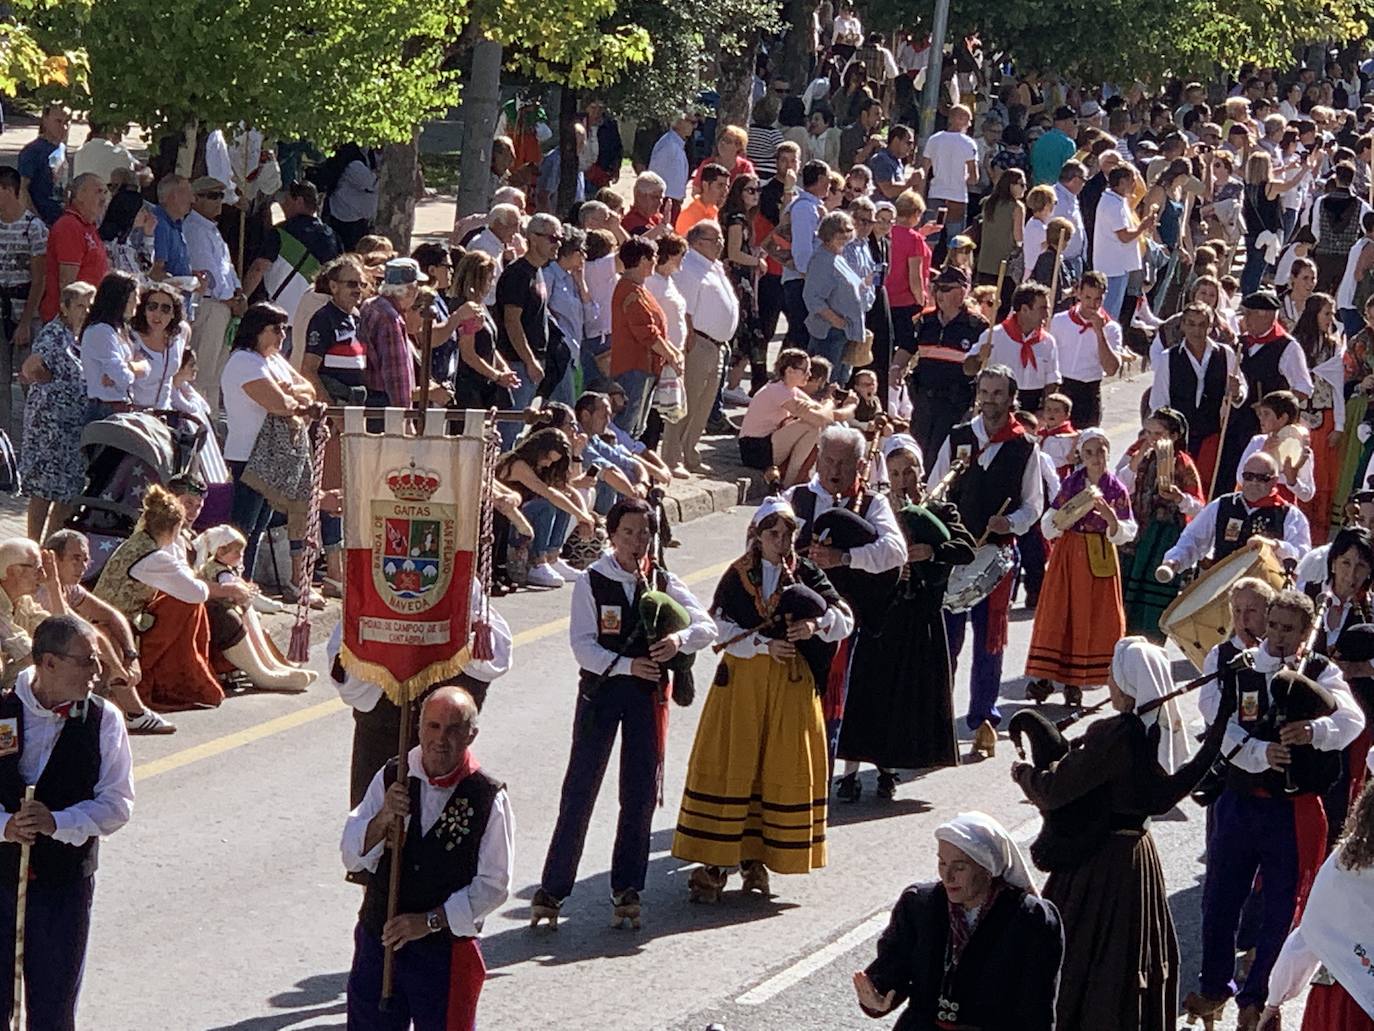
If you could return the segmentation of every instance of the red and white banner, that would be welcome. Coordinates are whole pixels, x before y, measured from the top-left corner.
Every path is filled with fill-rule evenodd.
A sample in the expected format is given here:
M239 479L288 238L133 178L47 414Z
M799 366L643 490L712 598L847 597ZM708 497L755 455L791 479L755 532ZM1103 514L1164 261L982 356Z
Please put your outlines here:
M461 671L468 658L471 585L476 568L480 534L486 413L472 409L464 413L462 435L444 435L450 411L429 410L421 433L411 433L401 409L347 408L342 439L345 569L342 663L351 674L379 685L395 703ZM385 433L368 433L365 423L382 419Z

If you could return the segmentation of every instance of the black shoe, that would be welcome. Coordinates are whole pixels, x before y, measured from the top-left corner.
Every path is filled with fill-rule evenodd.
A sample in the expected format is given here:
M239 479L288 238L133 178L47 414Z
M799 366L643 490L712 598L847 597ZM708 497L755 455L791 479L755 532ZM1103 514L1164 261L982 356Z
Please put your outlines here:
M848 774L839 779L835 795L841 800L849 802L857 802L862 796L862 787L857 778L857 774Z
M709 435L720 436L737 436L739 431L737 427L725 417L715 419L711 419L706 426L706 433Z
M1030 610L1034 610L1038 607L1039 592L1031 592L1027 591L1024 598L1023 604L1025 609Z
M894 772L879 771L876 793L877 798L885 800L892 800L895 796L895 790L898 780Z

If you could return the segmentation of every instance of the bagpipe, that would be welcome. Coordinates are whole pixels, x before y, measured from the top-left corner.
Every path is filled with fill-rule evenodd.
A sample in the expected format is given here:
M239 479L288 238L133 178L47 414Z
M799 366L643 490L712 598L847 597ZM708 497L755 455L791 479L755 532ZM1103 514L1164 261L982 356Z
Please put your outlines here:
M1103 784L1060 808L1043 812L1042 829L1030 846L1030 856L1036 867L1046 872L1074 868L1095 852L1114 828L1110 784ZM1142 779L1139 801L1145 817L1166 814L1194 789L1218 757L1231 714L1235 711L1235 692L1224 689L1217 715L1207 729L1198 752L1171 775L1155 762L1137 764L1132 775ZM1023 709L1010 717L1008 734L1021 760L1027 760L1023 741L1030 743L1030 763L1036 771L1044 771L1067 756L1073 748L1081 746L1083 738L1070 742L1062 732L1111 703L1110 698L1054 722L1035 709ZM1199 677L1160 697L1141 704L1133 712L1141 717L1221 676L1222 670ZM1242 653L1231 665L1249 663L1249 653ZM1145 737L1153 745L1157 727Z
M792 582L782 588L768 616L757 626L745 629L727 640L713 645L713 651L718 654L737 642L756 634L772 639L786 640L790 626L798 622L820 618L828 607L827 601L814 589L801 582ZM826 686L826 676L834 646L814 637L796 642L798 656L811 668L818 694L823 694ZM718 665L714 681L717 686L727 686L729 674L728 666L723 662ZM789 681L797 683L803 679L794 659L789 659Z
M879 573L871 573L844 566L837 566L824 571L838 593L849 603L860 626L876 628L901 577L901 566ZM878 531L858 513L842 506L838 497L834 506L814 518L811 528L811 542L846 551L876 543L879 539Z

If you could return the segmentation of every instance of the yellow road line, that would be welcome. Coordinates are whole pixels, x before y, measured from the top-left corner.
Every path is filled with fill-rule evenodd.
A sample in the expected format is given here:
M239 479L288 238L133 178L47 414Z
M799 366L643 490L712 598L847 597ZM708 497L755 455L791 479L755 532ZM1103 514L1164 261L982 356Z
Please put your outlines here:
M137 783L310 723L344 710L348 707L339 699L333 698L274 718L236 732L219 737L137 766L132 770ZM566 630L570 619L563 617L532 627L513 636L513 645L517 647L533 643ZM730 563L721 561L681 577L684 583L691 585L720 575Z

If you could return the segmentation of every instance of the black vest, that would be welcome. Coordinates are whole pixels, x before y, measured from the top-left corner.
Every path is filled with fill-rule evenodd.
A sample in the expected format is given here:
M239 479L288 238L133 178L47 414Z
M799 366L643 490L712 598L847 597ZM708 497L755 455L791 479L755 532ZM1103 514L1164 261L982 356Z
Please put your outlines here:
M1034 458L1035 443L1029 436L1021 436L1003 443L986 470L977 460L981 448L970 422L953 427L948 438L950 460L960 459L960 448L966 448L967 469L956 481L948 496L958 509L965 527L976 540L983 537L989 520L1001 510L1004 502L1008 513L1022 504L1021 485L1026 464ZM989 542L1002 543L1010 539L1009 535L992 534L988 538Z
M1236 492L1219 497L1215 526L1212 559L1219 562L1248 543L1252 536L1260 535L1281 540L1289 508L1287 504L1249 510L1245 504L1241 493Z
M396 913L425 913L440 907L449 896L470 884L476 875L480 845L488 823L493 799L505 785L479 770L457 783L443 811L427 834L419 834L421 783L417 777L408 777L411 818L401 854L402 864ZM360 922L373 935L379 938L385 923L392 851L385 849L374 874L370 876L359 915ZM397 778L398 760L393 757L384 768L384 783L388 788Z
M804 483L792 492L792 506L800 525L795 544L797 549L805 549L811 542L818 498L809 485ZM857 513L860 517L866 520L874 500L877 496L875 492L864 489L860 495Z
M1204 440L1219 432L1221 408L1227 393L1227 364L1224 350L1216 348L1205 370L1201 403L1196 402L1198 377L1184 344L1180 343L1167 351L1169 374L1169 405L1185 416L1188 424L1188 452L1195 456Z
M628 658L647 657L649 653L649 644L642 633L638 633L640 625L638 598L641 591L637 588L633 604L627 601L622 583L589 568L587 574L596 610L598 625L597 643L604 649ZM588 672L598 677L605 671L599 669Z
M1258 402L1266 393L1278 390L1290 390L1292 386L1280 370L1280 361L1291 339L1286 333L1274 340L1258 347L1247 357L1246 337L1241 338L1241 360L1238 368L1246 383L1250 404Z
M901 567L880 573L873 573L842 566L829 569L825 574L841 597L848 601L859 628L873 626L886 611L893 593L900 582ZM806 548L811 542L818 498L809 485L802 485L792 492L792 505L800 524L796 545L798 549ZM857 514L867 522L869 512L877 496L875 492L864 489L858 499Z
M91 696L81 717L67 718L36 786L35 798L54 812L93 798L101 769L100 728L109 704ZM93 875L98 865L98 835L77 846L61 843L41 834L32 846L30 856L30 879L55 886L80 880ZM0 803L8 813L17 812L26 788L18 767L25 737L25 707L15 692L0 696L0 719L16 719L18 745L13 753L0 758ZM12 885L18 881L18 849L14 848L0 849L0 881Z
M1294 699L1286 714L1276 713L1270 696L1267 674L1253 669L1223 671L1222 682L1234 684L1237 699L1236 722L1257 741L1278 742L1282 725L1277 718L1282 715L1287 722L1311 717L1301 710L1302 700ZM1291 746L1293 781L1300 793L1320 793L1330 787L1338 777L1343 759L1343 751L1320 751L1309 745ZM1253 773L1228 763L1226 783L1228 788L1244 794L1266 794L1276 797L1285 797L1288 778L1284 772L1270 768L1261 773ZM1314 654L1300 667L1306 675L1316 681L1327 668L1328 659ZM1310 701L1310 691L1302 694Z

